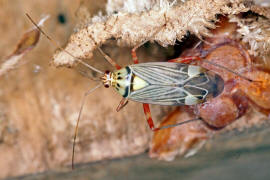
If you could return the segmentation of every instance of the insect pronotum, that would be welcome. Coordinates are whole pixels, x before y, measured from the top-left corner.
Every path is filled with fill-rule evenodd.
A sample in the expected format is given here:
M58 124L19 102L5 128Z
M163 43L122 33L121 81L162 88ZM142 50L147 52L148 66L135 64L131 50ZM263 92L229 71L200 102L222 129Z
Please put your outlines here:
M201 60L201 58L196 56L172 59L167 62L139 63L136 53L136 49L142 45L145 41L132 49L132 57L134 64L122 68L98 47L98 49L108 62L116 68L116 70L112 72L106 71L105 73L89 65L59 46L58 43L48 36L32 19L27 13L26 15L30 20L54 45L74 58L78 62L86 66L90 69L102 75L100 78L101 83L84 94L86 96L103 85L105 88L112 87L123 97L116 110L119 111L128 103L128 100L136 101L142 103L145 115L150 129L154 131L167 128L178 126L192 121L201 120L200 118L188 120L177 124L174 124L157 128L154 125L151 115L149 104L154 104L171 106L190 105L198 104L204 102L209 98L213 98L219 95L223 91L224 85L223 79L218 75L202 67L187 64L195 60ZM84 97L80 109L75 130L72 154L72 169L74 165L75 142L77 136L79 120L82 112L85 100L85 97ZM249 81L253 81L225 67L203 59L204 62L214 65Z

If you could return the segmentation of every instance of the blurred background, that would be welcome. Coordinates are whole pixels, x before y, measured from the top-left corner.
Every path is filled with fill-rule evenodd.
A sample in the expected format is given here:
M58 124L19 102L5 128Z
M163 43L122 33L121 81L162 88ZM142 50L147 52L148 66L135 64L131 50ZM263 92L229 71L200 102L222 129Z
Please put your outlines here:
M53 53L57 49L42 35L36 47L25 55L20 63L12 71L0 76L0 178L5 178L19 176L18 179L170 179L174 178L203 179L227 179L231 178L260 179L266 179L270 177L270 146L268 125L250 128L242 131L235 130L212 139L197 155L187 159L180 157L170 163L149 158L147 154L152 133L148 128L141 105L131 101L119 114L115 110L121 98L116 92L111 89L101 88L88 97L81 119L75 157L76 166L75 170L71 171L72 138L83 94L97 84L77 72L82 67L70 68L56 68L51 64ZM79 22L83 21L84 7L91 15L101 12L105 13L106 0L95 1L91 0L56 0L26 0L22 1L16 0L0 0L0 31L2 35L0 46L0 59L2 63L13 52L23 34L34 26L26 17L26 12L37 22L45 15L51 15L42 28L55 40L64 46L70 36L78 26ZM182 46L163 48L155 44L148 43L138 50L140 62L163 61L179 55ZM101 47L107 53L122 66L131 64L130 47L117 47L115 41L111 40ZM98 52L88 62L102 71L113 70ZM169 107L151 106L154 119L161 121L173 108Z

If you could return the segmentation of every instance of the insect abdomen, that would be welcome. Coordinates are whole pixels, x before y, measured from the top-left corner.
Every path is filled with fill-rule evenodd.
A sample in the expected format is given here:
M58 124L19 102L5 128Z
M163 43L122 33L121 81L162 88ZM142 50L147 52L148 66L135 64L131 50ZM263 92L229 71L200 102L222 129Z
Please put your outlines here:
M185 89L189 92L195 97L197 98L197 103L193 103L196 104L206 101L208 99L216 97L223 92L224 86L224 82L222 78L220 76L209 71L202 73L201 75L193 78L189 81L187 85L184 86ZM188 105L193 105L186 102L185 104ZM204 80L205 78L205 82Z
M219 75L212 73L209 71L207 72L209 77L210 77L211 83L210 83L205 87L209 89L209 93L208 97L210 97L210 96L214 98L215 97L216 97L222 93L224 88L224 81Z

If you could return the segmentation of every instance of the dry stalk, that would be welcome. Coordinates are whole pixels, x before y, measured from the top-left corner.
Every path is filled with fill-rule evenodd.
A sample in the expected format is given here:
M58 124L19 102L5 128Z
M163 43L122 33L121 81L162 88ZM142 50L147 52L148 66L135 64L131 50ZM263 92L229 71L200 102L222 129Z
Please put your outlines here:
M242 18L235 16L231 16L230 19L231 22L236 22L238 26L239 27L237 31L241 37L242 41L249 44L250 49L248 50L251 55L262 58L264 60L265 64L269 64L270 58L270 20L262 17L258 17Z
M68 51L76 57L83 58L91 58L93 50L111 38L115 38L118 42L119 45L124 45L133 46L145 40L156 41L163 46L172 45L178 40L181 41L188 31L200 38L203 36L210 36L208 28L215 28L214 22L216 21L216 15L221 14L225 15L236 14L250 10L253 5L252 1L242 0L188 0L190 1L176 3L172 2L170 3L164 0L156 1L151 1L152 3L146 4L144 9L142 4L132 6L128 5L129 9L125 8L125 3L120 0L114 1L118 3L108 2L107 8L108 16L96 16L91 19L86 27L83 28L71 36L69 41L65 48ZM56 53L55 52L53 64L57 66L73 66L75 62L73 58L64 52L60 51ZM118 7L122 5L122 9Z

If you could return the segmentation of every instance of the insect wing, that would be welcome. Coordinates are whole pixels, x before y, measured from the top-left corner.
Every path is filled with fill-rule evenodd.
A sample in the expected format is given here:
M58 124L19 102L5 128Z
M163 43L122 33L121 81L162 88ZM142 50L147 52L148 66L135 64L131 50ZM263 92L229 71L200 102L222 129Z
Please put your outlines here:
M160 63L147 63L137 64L129 66L133 74L133 81L131 86L130 93L128 98L135 101L152 104L167 105L191 105L200 103L204 100L209 91L202 87L210 81L204 69L198 66L194 66L190 65L177 63L162 62ZM134 87L137 81L134 81L138 77L144 81L145 81L144 86L139 89Z

